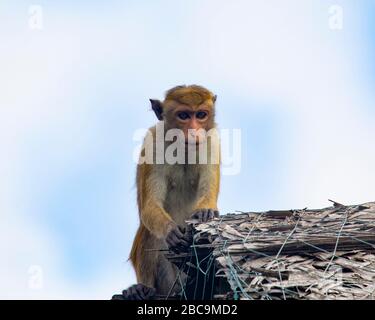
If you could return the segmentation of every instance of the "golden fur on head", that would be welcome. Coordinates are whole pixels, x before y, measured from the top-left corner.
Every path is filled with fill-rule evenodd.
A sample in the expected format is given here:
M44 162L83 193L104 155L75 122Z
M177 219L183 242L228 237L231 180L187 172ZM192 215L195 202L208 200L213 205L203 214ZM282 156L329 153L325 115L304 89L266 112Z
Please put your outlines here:
M215 102L216 96L211 92L207 89L201 86L195 85L191 85L187 86L182 84L181 86L177 86L171 89L166 92L165 101L172 100L184 105L195 106L200 105L206 101L210 101Z

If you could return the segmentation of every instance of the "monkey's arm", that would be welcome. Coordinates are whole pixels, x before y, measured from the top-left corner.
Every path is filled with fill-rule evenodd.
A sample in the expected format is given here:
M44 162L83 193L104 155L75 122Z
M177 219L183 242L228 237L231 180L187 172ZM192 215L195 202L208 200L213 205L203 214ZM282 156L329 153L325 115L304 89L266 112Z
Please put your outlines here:
M220 169L219 165L208 165L203 175L200 180L198 191L198 195L199 197L196 206L195 206L191 217L200 221L205 222L219 216L219 212L217 208L217 201L219 189L220 177Z
M140 217L143 224L153 235L160 239L165 239L166 242L170 250L178 252L180 246L186 246L189 244L180 228L172 219L170 215L165 211L162 204L165 197L167 187L163 175L158 174L157 165L142 164L138 166L137 176L138 196L138 204L140 213Z
M198 190L198 200L196 205L193 210L196 211L202 209L210 209L217 210L217 202L219 190L220 180L220 164L208 164L206 169L200 179Z
M158 177L157 171L155 165L145 164L139 164L137 170L137 182L138 204L141 221L146 228L159 239L164 238L173 227L174 223L171 217L164 209L162 205L166 192L166 182L160 177Z

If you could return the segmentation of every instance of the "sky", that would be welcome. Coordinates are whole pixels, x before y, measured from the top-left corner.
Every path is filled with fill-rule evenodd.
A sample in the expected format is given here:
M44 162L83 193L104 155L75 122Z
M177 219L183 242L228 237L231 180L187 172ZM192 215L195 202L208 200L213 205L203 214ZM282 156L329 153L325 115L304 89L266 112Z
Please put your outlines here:
M155 123L148 98L162 99L166 90L178 84L201 84L217 94L217 122L220 129L240 129L241 167L239 173L223 175L219 200L220 213L329 206L328 198L347 204L361 203L374 200L375 126L374 86L375 82L375 3L370 0L269 0L139 1L21 1L0 0L0 7L0 258L0 299L106 299L135 282L134 272L127 259L138 222L136 203L134 150L140 142L134 141L134 133ZM337 28L337 8L342 10L341 24Z

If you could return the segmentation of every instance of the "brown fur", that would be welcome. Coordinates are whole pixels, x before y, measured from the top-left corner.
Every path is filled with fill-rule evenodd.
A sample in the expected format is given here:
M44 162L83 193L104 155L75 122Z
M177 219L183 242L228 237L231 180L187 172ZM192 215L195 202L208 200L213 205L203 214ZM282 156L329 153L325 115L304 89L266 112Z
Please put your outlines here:
M217 209L217 202L220 180L220 171L219 164L137 164L137 197L140 219L140 225L135 237L130 255L130 259L135 269L138 282L156 289L156 293L165 295L179 289L178 286L171 290L177 274L177 268L167 260L161 252L153 249L167 249L165 238L175 223L182 226L196 209ZM187 106L193 110L203 108L209 112L208 120L198 124L208 130L214 126L214 108L215 96L205 88L194 85L192 86L179 86L167 91L165 100L162 104L164 119L166 123L166 128L181 127L177 120L173 118L173 111L182 106ZM155 126L151 130L155 138Z
M215 96L208 90L203 87L195 85L189 86L178 86L171 89L166 92L166 96L164 102L169 100L174 101L178 103L187 105L192 106L200 105L206 101L212 100L211 101L215 102Z

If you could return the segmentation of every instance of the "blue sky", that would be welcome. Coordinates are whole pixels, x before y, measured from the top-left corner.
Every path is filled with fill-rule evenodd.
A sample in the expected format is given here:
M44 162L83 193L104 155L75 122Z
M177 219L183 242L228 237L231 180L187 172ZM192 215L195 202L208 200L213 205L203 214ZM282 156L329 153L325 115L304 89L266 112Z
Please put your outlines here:
M61 2L39 1L43 11L43 30L33 30L28 27L30 1L1 1L0 8L0 143L3 156L0 162L0 246L2 254L0 268L0 298L105 298L136 281L130 264L126 261L138 222L135 198L135 166L132 155L136 144L132 136L138 128L147 128L156 123L147 99L162 97L165 90L178 84L202 83L218 95L217 120L220 128L241 130L242 167L238 175L223 176L219 204L222 213L233 211L326 206L328 197L344 203L356 203L375 200L373 191L375 151L373 147L375 114L374 107L375 7L371 0L348 1L288 0L282 1L206 1L154 1ZM329 5L340 4L344 10L344 30L329 30ZM36 288L29 284L34 278L30 266L40 266L42 285Z

